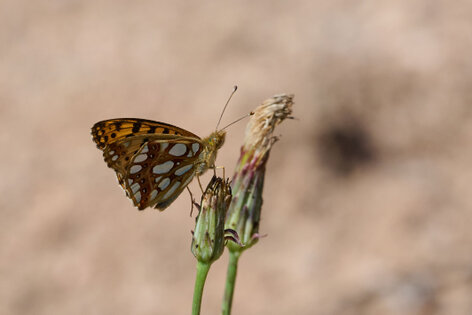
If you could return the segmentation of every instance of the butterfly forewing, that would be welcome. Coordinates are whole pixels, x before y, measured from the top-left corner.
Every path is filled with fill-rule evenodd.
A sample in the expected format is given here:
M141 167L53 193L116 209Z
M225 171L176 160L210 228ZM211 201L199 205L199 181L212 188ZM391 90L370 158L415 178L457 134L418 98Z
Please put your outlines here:
M126 138L109 144L105 147L103 151L104 159L108 167L112 168L116 171L125 171L129 162L132 158L138 151L141 147L148 139L145 137L136 136L138 137Z
M114 119L97 122L92 128L92 133L93 139L97 146L99 148L103 150L109 144L125 138L148 134L179 135L187 137L192 137L199 138L197 135L178 127L165 123L142 119L130 118L124 118L122 119Z

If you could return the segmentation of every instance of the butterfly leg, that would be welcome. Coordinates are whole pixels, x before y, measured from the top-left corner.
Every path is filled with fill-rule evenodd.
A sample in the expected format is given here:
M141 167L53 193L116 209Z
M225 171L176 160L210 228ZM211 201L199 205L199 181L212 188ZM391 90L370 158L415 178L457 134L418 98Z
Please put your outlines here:
M202 192L202 196L204 193L204 191L201 183L200 180L199 176L197 174L196 178L197 176L197 180L199 185Z
M191 218L193 212L193 208L195 205L200 212L200 206L195 200L191 191L189 187L188 186L186 187L190 195L191 201L191 206L190 216Z

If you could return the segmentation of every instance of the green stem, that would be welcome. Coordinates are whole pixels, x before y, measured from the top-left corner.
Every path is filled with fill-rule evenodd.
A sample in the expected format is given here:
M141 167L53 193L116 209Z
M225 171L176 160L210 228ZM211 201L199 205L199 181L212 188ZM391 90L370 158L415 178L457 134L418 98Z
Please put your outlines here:
M231 313L232 302L234 293L235 282L236 278L238 262L241 252L239 251L229 251L229 260L227 272L226 284L223 302L222 309L222 315L230 315Z
M193 300L192 311L192 315L199 315L200 313L201 304L204 286L207 275L211 265L210 263L206 263L198 261L197 264L197 270L195 283Z

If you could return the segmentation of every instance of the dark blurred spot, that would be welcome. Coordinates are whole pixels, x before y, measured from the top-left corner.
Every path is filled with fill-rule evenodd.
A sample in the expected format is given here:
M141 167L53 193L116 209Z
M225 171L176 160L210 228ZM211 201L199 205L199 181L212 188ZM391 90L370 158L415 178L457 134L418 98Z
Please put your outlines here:
M375 158L374 150L369 135L359 123L355 122L348 123L329 125L321 132L320 139L318 143L323 167L327 167L339 176L347 176L353 171L362 166L366 166L372 163Z

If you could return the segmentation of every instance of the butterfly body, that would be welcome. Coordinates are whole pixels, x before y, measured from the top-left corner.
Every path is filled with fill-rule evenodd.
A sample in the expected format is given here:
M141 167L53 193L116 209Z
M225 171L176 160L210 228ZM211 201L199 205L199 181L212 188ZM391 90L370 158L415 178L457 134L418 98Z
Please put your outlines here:
M202 143L204 144L202 153L200 155L198 164L196 170L196 176L203 174L208 168L214 168L217 152L223 145L225 140L226 131L215 131L208 137L202 139Z
M180 194L195 176L200 176L207 170L214 167L218 149L222 147L225 139L225 131L215 131L208 137L202 139L190 132L178 127L164 123L148 120L132 118L125 118L101 121L92 126L92 133L93 139L99 149L103 151L103 155L107 165L115 171L119 182L139 211L151 206L164 211Z

